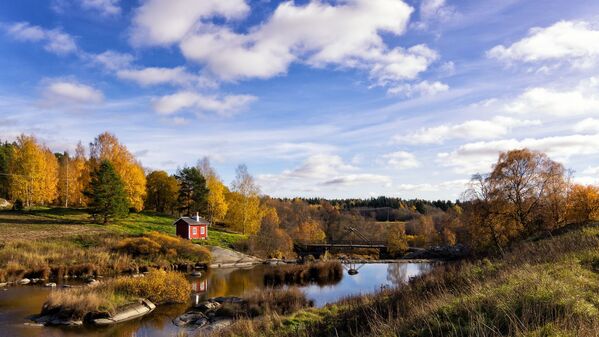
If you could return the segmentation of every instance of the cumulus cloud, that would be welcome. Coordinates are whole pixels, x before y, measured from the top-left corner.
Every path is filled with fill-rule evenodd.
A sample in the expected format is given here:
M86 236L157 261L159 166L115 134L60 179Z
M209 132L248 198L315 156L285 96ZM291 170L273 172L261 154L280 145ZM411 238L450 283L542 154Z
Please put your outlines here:
M61 105L73 105L77 106L98 104L103 102L104 97L101 91L90 86L78 82L74 80L68 80L56 79L54 80L50 80L45 83L42 94L44 104L52 106Z
M438 154L438 160L443 166L453 167L460 172L469 174L490 169L491 165L496 161L499 153L514 149L527 148L544 152L554 159L564 161L574 156L597 154L599 153L599 134L592 135L577 135L557 136L541 138L528 138L520 140L513 139L509 139L485 142L480 142L468 143L460 146L455 150L451 152L445 152Z
M570 64L575 67L579 67L586 68L595 64L599 55L599 30L588 22L582 21L561 21L545 28L538 27L530 29L528 36L508 46L500 45L494 47L486 53L488 56L508 63L519 62L531 63L536 62L565 62Z
M272 15L261 23L249 28L244 33L236 32L226 24L214 23L210 18L220 16L226 19L235 19L245 16L249 11L249 6L243 1L206 1L202 2L153 0L147 2L136 11L132 33L132 41L137 44L166 45L178 43L184 56L188 59L203 64L208 72L225 81L254 78L269 78L286 73L290 65L296 61L314 67L334 66L340 68L358 69L366 72L376 85L391 85L403 80L414 80L439 58L437 52L424 45L417 45L407 48L387 46L381 34L387 33L399 36L404 33L413 9L401 0L352 0L331 4L314 0L302 6L290 1L279 4Z
M159 113L165 115L173 114L181 110L186 109L195 110L199 112L214 112L220 115L228 116L240 111L256 100L256 96L246 95L228 95L223 97L219 97L212 95L206 95L190 91L181 91L174 94L164 96L154 99L153 104L155 110Z
M523 93L511 102L506 103L505 108L508 112L522 114L545 114L562 117L574 115L595 114L599 113L599 95L597 89L599 89L599 78L592 77L592 78L582 81L573 89L567 90L560 90L551 88L541 87L530 88Z
M54 54L63 55L75 52L78 50L74 39L68 34L63 32L59 29L54 29L48 30L36 25L32 25L27 22L19 22L8 26L7 32L9 36L19 41L38 42L43 43L45 50Z
M593 118L587 118L575 124L573 128L574 131L580 133L599 133L599 119Z
M249 12L250 8L244 0L231 0L227 1L217 0L205 0L201 1L191 0L148 0L136 10L133 19L133 25L130 38L135 45L169 45L173 43L178 42L201 20L213 17L222 17L226 19L232 19L244 17Z
M520 127L539 125L542 123L538 120L521 120L503 116L497 116L489 120L471 120L455 124L448 124L431 127L423 128L413 133L399 135L394 137L394 140L399 143L412 144L440 144L449 139L465 139L469 140L488 139L494 139L508 134L512 129Z
M390 167L397 169L405 169L416 168L420 166L421 164L413 153L408 152L404 151L399 151L395 152L382 155L382 162L383 162Z
M97 11L103 15L118 15L121 13L121 9L119 6L119 0L82 0L81 5L83 8Z
M460 192L464 190L469 182L469 179L456 179L434 184L429 183L419 184L399 184L395 186L397 190L404 192L420 192L424 191L435 192L451 190L459 191Z

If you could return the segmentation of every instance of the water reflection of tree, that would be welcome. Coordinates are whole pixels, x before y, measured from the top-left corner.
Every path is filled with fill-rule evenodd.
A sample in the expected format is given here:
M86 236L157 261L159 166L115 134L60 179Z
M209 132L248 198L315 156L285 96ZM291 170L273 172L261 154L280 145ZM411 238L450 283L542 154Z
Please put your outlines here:
M403 263L390 263L387 267L387 280L393 285L391 286L397 287L403 285L407 283L409 279L408 270L408 265Z

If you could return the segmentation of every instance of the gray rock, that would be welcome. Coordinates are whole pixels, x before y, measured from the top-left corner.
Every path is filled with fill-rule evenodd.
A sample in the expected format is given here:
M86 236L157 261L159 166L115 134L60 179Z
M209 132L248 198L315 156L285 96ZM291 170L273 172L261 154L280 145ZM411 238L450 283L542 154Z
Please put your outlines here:
M54 288L57 287L57 284L52 282L51 283L47 283L43 286L48 287Z
M26 285L32 282L31 281L31 280L27 278L24 278L20 280L17 283L17 284L22 285Z
M182 327L188 327L197 328L202 327L210 323L207 317L203 312L199 311L189 311L179 316L172 321L175 326Z
M195 270L191 272L191 276L197 277L201 277L203 275L202 271L198 270Z
M8 283L4 282L3 282L1 283L0 284L0 288L3 288L8 286Z
M215 301L205 301L207 302L203 302L196 306L196 308L197 308L203 312L207 312L214 311L218 310L221 306L221 304Z

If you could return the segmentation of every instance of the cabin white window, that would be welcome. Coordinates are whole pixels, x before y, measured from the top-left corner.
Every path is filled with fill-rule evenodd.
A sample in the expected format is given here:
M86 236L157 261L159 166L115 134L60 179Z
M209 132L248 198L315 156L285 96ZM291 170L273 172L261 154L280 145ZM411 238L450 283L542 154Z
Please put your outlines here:
M205 234L205 227L201 226L203 227L200 227L200 234L203 235Z
M196 227L192 227L192 233L193 235L197 235L197 228Z

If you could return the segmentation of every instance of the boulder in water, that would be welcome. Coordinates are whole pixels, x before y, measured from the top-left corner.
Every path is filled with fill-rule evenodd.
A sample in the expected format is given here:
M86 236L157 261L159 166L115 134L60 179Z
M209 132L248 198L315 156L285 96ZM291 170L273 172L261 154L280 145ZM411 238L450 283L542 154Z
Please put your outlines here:
M176 326L181 327L188 327L199 328L204 326L210 323L208 318L203 312L194 310L185 313L179 316L172 321Z
M92 319L92 322L97 325L110 325L135 319L151 313L156 307L152 302L146 299L140 299L138 303L129 304L118 309L116 314L105 317Z
M31 280L27 278L24 278L20 280L17 283L17 284L22 285L26 285L32 282L31 281Z

